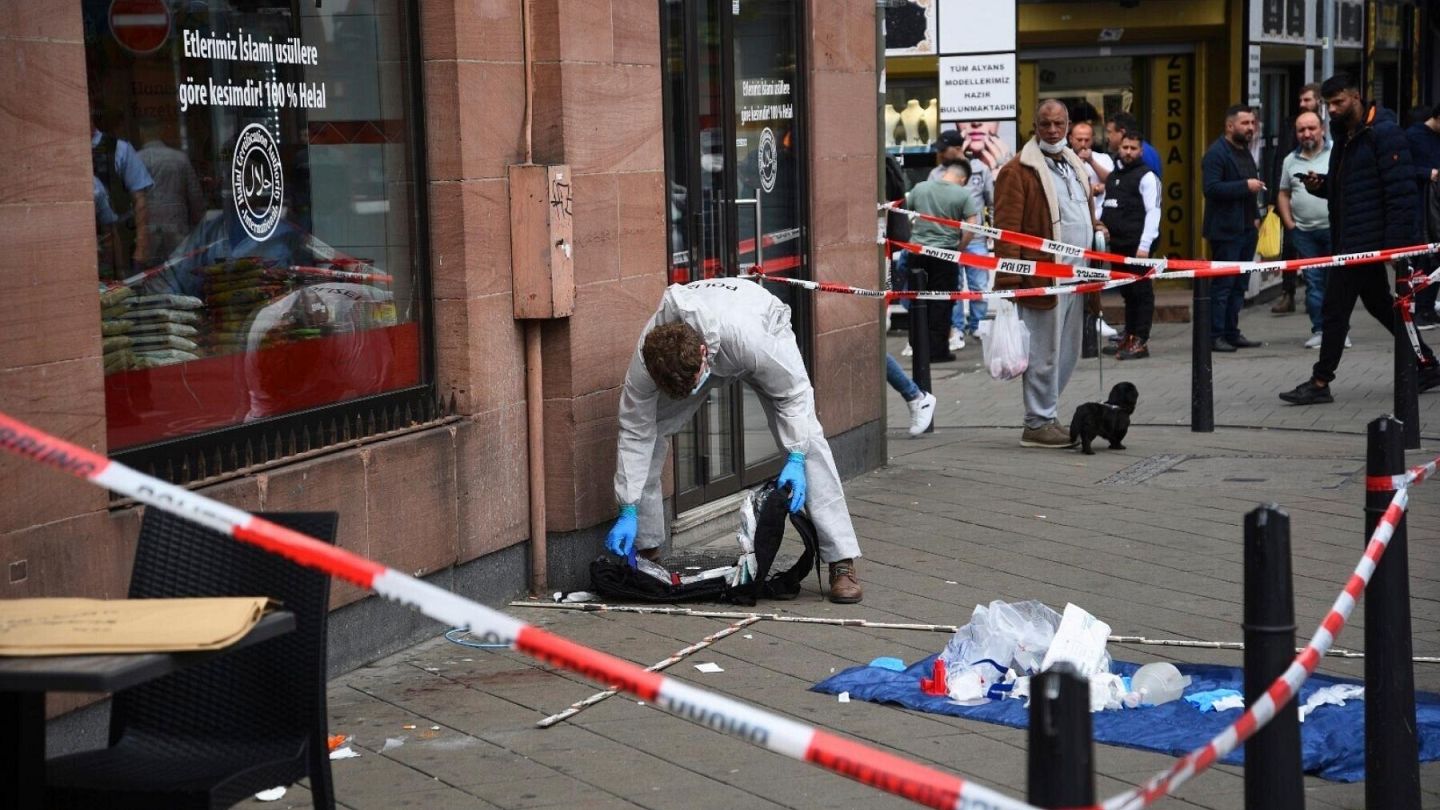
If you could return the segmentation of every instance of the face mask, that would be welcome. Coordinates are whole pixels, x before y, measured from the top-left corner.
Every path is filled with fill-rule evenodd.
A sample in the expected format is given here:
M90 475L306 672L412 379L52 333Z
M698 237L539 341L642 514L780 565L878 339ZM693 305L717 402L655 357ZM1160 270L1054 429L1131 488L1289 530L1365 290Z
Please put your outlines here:
M1051 144L1042 140L1037 141L1039 147L1044 154L1051 156L1058 156L1064 151L1065 145L1064 141Z
M707 367L702 373L697 383L690 393L691 396L698 394L703 386L704 386L710 375L710 371Z

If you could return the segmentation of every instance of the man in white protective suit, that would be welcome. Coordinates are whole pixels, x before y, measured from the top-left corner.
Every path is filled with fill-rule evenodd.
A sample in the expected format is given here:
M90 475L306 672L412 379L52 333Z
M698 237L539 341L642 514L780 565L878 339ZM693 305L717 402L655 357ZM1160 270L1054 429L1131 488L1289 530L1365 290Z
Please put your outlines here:
M620 422L615 490L621 514L605 540L608 551L625 558L635 553L654 559L666 534L660 481L669 446L668 438L686 426L712 389L731 380L744 380L758 395L774 437L789 455L776 484L791 487L790 512L806 508L817 529L821 559L829 564L829 600L838 603L857 603L863 597L853 561L861 555L833 457L816 414L813 391L792 329L790 308L758 284L747 280L726 278L670 286L646 326L626 375L617 414Z

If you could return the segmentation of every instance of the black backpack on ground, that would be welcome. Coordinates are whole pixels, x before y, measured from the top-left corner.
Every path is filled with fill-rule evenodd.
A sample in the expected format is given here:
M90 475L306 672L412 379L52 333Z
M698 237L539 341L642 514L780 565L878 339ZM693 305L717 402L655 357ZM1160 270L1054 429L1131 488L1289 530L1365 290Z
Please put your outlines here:
M754 535L752 539L756 558L756 570L754 580L731 588L727 575L735 566L726 567L725 573L705 572L711 576L682 574L678 571L666 571L654 564L643 566L651 572L631 568L624 562L604 554L592 562L590 568L592 589L606 598L619 600L663 603L693 601L717 601L752 607L760 599L791 600L799 595L801 583L812 566L818 572L818 538L813 522L803 513L788 514L789 490L778 490L772 480L760 487L752 496L748 507L754 510ZM771 570L782 543L787 515L801 538L805 548L799 559L787 570L772 574Z

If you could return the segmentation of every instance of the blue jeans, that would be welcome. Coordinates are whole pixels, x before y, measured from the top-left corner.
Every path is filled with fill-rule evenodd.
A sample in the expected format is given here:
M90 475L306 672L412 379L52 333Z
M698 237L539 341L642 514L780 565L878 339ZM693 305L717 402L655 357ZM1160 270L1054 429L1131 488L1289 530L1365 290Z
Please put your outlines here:
M1307 313L1310 319L1313 333L1318 334L1322 332L1323 322L1323 300L1329 268L1305 268L1303 272L1307 287L1305 299ZM1332 249L1331 244L1330 232L1328 228L1305 231L1298 228L1290 232L1289 237L1295 249L1296 258L1310 258L1330 255Z
M1248 274L1215 277L1211 281L1211 340L1240 338L1238 322L1248 284ZM1254 260L1259 231L1251 230L1237 240L1210 240L1212 260L1224 262L1245 262Z
M887 353L886 376L887 381L907 402L915 400L921 396L921 391L911 378L907 376L898 362L893 356Z
M962 302L957 302L952 313L952 327L962 332L976 333L980 322L988 311L988 303L982 300ZM961 265L960 279L963 289L976 292L987 291L991 275L987 270Z

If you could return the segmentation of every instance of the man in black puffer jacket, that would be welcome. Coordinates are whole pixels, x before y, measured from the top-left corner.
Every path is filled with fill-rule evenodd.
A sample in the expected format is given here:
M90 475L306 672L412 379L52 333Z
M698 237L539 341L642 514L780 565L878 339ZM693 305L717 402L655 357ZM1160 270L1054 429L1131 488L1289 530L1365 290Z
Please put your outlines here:
M1390 112L1361 99L1357 83L1343 72L1327 79L1320 88L1330 115L1334 143L1327 176L1310 173L1303 179L1308 192L1328 199L1333 250L1337 255L1413 245L1421 241L1418 226L1419 201L1407 139ZM1384 263L1374 263L1333 268L1329 274L1323 308L1322 345L1311 379L1279 396L1288 403L1304 405L1333 402L1330 386L1342 354L1352 312L1358 297L1376 320L1393 333L1396 326L1394 303ZM1430 349L1422 342L1418 383L1420 392L1440 385L1440 370Z

